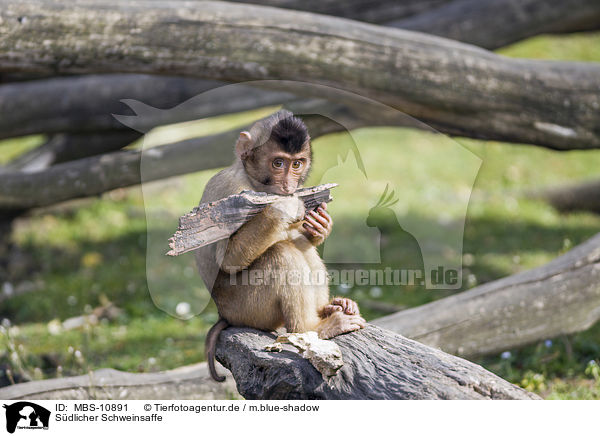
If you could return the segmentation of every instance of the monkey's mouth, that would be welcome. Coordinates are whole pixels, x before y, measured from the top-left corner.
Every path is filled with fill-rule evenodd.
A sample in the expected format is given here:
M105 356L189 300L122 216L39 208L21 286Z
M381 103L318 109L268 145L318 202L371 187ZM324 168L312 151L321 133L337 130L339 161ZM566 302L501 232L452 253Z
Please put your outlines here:
M286 196L294 194L296 191L296 189L284 189L277 186L270 185L270 186L265 185L264 187L265 192L270 192L268 193Z

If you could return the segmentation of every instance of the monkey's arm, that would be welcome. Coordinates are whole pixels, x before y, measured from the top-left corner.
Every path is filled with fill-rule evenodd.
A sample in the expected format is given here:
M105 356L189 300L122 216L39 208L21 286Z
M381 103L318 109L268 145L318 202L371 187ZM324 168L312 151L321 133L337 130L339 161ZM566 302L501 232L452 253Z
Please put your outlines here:
M296 197L289 197L285 199L267 206L262 212L254 217L234 233L230 238L217 246L217 261L223 271L232 274L246 268L266 251L270 247L280 241L288 239L288 230L290 225L301 220L304 215L304 204Z

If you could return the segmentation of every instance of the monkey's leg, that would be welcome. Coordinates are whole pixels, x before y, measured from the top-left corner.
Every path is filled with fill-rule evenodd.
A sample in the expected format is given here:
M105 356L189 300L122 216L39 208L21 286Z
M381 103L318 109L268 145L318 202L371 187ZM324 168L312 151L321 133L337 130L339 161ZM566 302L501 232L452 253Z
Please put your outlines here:
M264 330L274 330L284 324L289 331L301 332L309 330L317 325L319 321L317 310L318 305L310 292L314 289L304 287L302 274L308 269L308 264L302 254L291 241L279 241L266 250L263 255L250 265L248 270L239 272L233 276L221 271L218 278L218 285L213 292L213 297L217 305L220 315L233 325L253 327Z
M322 319L317 328L317 333L321 339L328 339L344 333L358 330L366 326L366 321L359 315L347 315L340 311L336 311L326 318Z
M269 288L276 294L285 327L288 332L305 332L311 330L315 330L320 320L317 309L322 302L323 298L327 298L327 287L319 283L312 283L310 274L313 266L308 262L302 251L298 249L296 244L291 241L282 241L272 246L265 254L271 259L271 267L275 267L276 279Z
M219 275L216 288L213 292L213 298L217 306L220 316L227 320L229 324L236 326L245 326L270 331L274 330L284 324L278 297L272 284L263 282L261 274L256 282L250 278L255 270L269 272L268 267L260 262L265 259L261 258L251 266L250 270L239 273L233 278L236 284L232 284L230 276L222 271Z

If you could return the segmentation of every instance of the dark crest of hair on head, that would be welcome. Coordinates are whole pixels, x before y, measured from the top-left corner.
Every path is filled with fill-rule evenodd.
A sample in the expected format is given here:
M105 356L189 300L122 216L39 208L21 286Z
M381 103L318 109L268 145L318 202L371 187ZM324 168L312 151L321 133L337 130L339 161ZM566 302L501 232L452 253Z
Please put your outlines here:
M310 139L307 128L302 120L286 110L281 110L258 122L256 136L252 135L257 138L256 144L261 145L270 139L280 144L283 150L289 153L297 153L302 150L302 146Z

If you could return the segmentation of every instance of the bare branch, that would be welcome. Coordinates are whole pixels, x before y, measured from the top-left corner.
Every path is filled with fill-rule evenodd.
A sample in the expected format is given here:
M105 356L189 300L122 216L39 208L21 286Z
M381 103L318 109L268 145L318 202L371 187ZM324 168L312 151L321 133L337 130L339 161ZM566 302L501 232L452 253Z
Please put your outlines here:
M45 170L31 173L15 172L0 174L0 210L24 210L36 207L45 206L71 199L96 195L118 188L174 176L207 169L222 167L231 164L233 157L232 147L239 134L239 129L221 134L205 137L191 139L152 148L146 151L136 150L124 150L55 165ZM304 117L313 138L330 132L344 130L344 126L318 116ZM362 121L353 119L350 113L341 115L349 119L345 126L358 126ZM144 152L143 167L139 167Z
M267 91L242 86L219 91L219 100L210 102L200 99L188 101L201 93L223 86L221 82L175 77L123 74L112 74L75 77L65 77L0 85L0 138L6 138L41 133L94 133L113 130L131 130L111 114L133 113L121 100L141 101L148 106L157 109L137 121L136 130L146 132L159 125L192 120L283 103L298 98L291 94L283 92ZM180 111L172 108L185 103Z

